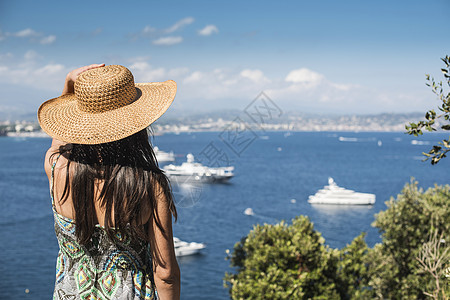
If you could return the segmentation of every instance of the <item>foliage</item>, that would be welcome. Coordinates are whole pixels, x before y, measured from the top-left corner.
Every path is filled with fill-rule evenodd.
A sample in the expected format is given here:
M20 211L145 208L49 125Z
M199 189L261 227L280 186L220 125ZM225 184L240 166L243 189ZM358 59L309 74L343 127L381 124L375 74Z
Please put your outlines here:
M435 230L433 234L430 235L428 242L424 243L417 259L420 264L420 268L423 272L431 275L434 279L435 284L434 291L430 292L424 291L424 294L435 299L443 298L447 298L445 294L445 286L441 288L441 280L446 277L450 277L450 268L447 267L450 260L450 247L445 247L445 240L443 232L438 236L438 230Z
M368 263L369 275L371 279L370 285L378 297L393 299L406 299L425 298L423 292L435 289L433 276L422 267L418 260L431 233L435 231L447 235L450 231L450 209L448 205L450 198L450 186L436 186L425 191L418 188L417 183L413 181L405 186L396 199L392 198L386 202L388 209L377 214L373 226L377 227L382 235L382 243L375 246L368 254L366 262ZM439 279L447 284L443 288L449 293L448 279L443 276ZM450 247L448 241L440 250L441 252ZM444 263L449 267L448 260Z
M442 104L438 107L441 112L438 116L434 110L429 110L425 116L426 121L420 121L417 123L411 123L405 126L408 134L416 136L423 134L422 130L424 129L428 131L436 131L436 120L442 118L445 120L444 124L439 127L443 130L450 130L450 91L446 94L444 90L443 83L441 82L436 83L434 78L427 74L426 77L427 83L425 84L432 89L433 93L437 95ZM450 136L449 139L444 139L436 145L427 153L422 153L426 156L426 160L431 158L431 162L433 165L439 162L442 158L446 157L446 153L450 151ZM449 87L450 87L450 57L448 56L441 59L445 65L441 70Z
M315 231L312 224L307 217L301 216L295 218L290 226L284 222L274 225L256 225L249 234L236 244L230 257L231 265L237 269L237 274L225 274L225 284L229 289L231 299L425 299L428 295L437 299L448 299L449 291L449 263L450 247L449 243L450 217L450 186L436 186L423 192L413 180L403 188L402 193L386 202L388 209L377 214L373 226L377 227L382 235L382 243L376 245L372 248L368 248L364 240L364 234L359 235L348 245L341 250L329 248L319 232Z
M372 292L369 287L369 279L367 265L365 258L367 256L369 249L364 240L365 234L364 232L353 240L351 244L338 251L339 255L339 259L336 266L338 266L336 276L340 293L341 299L364 299L371 298Z
M235 245L231 258L231 265L238 268L238 274L226 273L225 280L233 299L346 299L353 295L358 295L364 277L365 269L362 257L368 249L362 235L341 251L330 248L324 245L324 240L318 232L314 230L313 225L307 217L299 216L292 221L292 226L284 222L274 225L265 224L255 226L248 236Z

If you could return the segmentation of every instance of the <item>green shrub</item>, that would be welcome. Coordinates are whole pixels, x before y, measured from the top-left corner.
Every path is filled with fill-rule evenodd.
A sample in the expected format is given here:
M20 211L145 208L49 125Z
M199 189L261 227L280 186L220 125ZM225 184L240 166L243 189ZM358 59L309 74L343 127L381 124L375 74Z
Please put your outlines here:
M233 299L331 299L350 298L349 294L355 294L365 277L360 274L366 272L361 257L368 250L362 235L341 251L329 248L320 233L314 230L313 225L307 217L299 216L293 220L291 225L281 222L275 225L256 225L249 235L236 244L230 258L232 266L237 267L238 274L226 274L225 280ZM338 274L343 274L339 278Z
M436 186L425 191L419 189L416 182L412 182L403 188L402 193L386 202L387 210L377 213L375 221L372 225L378 228L382 236L382 243L375 246L369 253L366 260L370 270L369 275L371 279L370 285L378 296L390 299L426 299L424 292L435 291L435 278L423 268L418 259L423 249L423 245L431 240L435 232L443 234L442 239L446 241L440 248L441 254L450 247L448 236L450 228L450 186ZM442 275L439 279L441 284L441 295L449 294L449 279ZM449 256L441 267L449 266Z
M237 273L226 273L224 285L229 288L231 299L424 299L429 296L438 299L448 299L449 295L450 259L449 234L450 224L450 186L436 186L424 192L417 187L417 182L412 182L404 186L402 193L386 202L387 210L377 214L373 226L377 227L382 235L382 243L376 245L372 248L368 248L364 240L364 233L355 238L352 243L340 250L329 248L320 233L314 230L313 225L306 216L295 217L290 226L283 221L275 225L256 225L250 233L234 246L234 250L229 258L232 267L236 267Z

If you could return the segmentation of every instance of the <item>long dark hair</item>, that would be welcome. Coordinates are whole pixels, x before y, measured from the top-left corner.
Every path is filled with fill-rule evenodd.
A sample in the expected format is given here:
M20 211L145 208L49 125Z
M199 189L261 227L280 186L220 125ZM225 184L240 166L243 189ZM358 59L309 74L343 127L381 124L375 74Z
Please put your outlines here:
M147 226L141 222L142 212L150 209L151 214L160 230L164 231L158 219L156 208L156 201L162 195L169 204L169 208L176 221L177 214L172 195L169 180L159 167L149 139L147 128L137 133L126 138L113 142L93 145L69 144L61 146L56 154L60 154L68 158L65 187L60 202L64 203L70 194L72 199L75 212L76 236L81 244L88 243L95 229L97 222L94 201L101 200L101 206L105 211L105 229L108 235L112 240L116 240L118 236L131 235L131 238L137 237L148 240ZM98 197L94 194L96 181L103 181L103 186ZM68 171L73 163L72 172Z

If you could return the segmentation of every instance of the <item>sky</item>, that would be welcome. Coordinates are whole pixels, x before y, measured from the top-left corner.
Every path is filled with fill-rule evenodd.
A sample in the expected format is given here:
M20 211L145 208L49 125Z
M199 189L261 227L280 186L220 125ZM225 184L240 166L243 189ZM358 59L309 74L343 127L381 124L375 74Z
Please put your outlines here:
M436 107L439 103L425 83L425 74L430 74L438 80L443 80L440 58L450 54L450 39L448 35L448 14L450 10L450 0L418 1L414 0L380 1L341 0L300 1L95 1L40 1L0 0L0 118L14 114L34 114L41 103L60 95L66 74L74 68L93 63L118 64L128 67L134 75L136 82L175 80L179 86L171 112L203 112L230 109L243 109L262 91L284 111L324 114L363 114L421 112Z

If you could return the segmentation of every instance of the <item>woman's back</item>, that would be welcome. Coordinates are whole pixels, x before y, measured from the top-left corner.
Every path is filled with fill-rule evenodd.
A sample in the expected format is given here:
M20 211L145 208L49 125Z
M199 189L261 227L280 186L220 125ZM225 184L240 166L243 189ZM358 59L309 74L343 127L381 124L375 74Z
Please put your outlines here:
M95 186L94 195L97 196L94 204L97 223L91 236L87 243L80 244L76 235L76 227L73 203L70 194L63 203L59 201L62 197L66 179L67 158L57 155L50 167L51 155L55 150L51 148L46 155L47 161L45 168L49 177L52 205L55 223L55 231L60 250L58 254L56 266L56 277L54 293L54 299L155 299L155 285L153 277L152 255L149 241L144 239L133 238L131 233L127 230L121 233L116 233L114 241L109 237L105 229L105 209L101 206L101 202L98 198L105 182L98 181ZM148 216L141 218L146 223Z
M53 205L58 214L73 220L75 219L75 213L74 202L71 193L64 193L68 177L73 179L74 173L74 164L72 161L72 166L67 170L69 162L67 155L59 155L59 147L66 145L65 143L55 140L51 147L46 153L44 163L45 161L44 168L48 177L51 192L53 188L52 196L58 201L54 201ZM105 183L103 179L94 179L93 192L94 197L93 205L95 213L96 226L106 227L105 220L105 216L106 210L101 201L100 196ZM151 212L147 201L142 201L140 209L140 223L144 224L149 220ZM111 220L114 224L114 205L111 208Z

